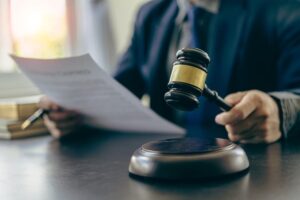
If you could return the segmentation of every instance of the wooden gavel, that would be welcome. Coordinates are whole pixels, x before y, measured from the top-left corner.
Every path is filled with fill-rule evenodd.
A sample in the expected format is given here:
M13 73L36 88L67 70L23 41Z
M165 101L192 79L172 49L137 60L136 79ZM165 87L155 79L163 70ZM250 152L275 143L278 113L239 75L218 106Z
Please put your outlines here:
M209 89L205 83L207 75L207 68L210 61L209 55L201 49L191 48L185 48L178 51L176 55L177 60L174 62L170 80L168 84L169 91L165 94L164 98L166 103L172 107L176 109L187 111L191 111L197 108L200 104L198 98L202 95L219 106L221 110L225 111L229 111L232 107L226 103L223 98L220 97L216 91Z

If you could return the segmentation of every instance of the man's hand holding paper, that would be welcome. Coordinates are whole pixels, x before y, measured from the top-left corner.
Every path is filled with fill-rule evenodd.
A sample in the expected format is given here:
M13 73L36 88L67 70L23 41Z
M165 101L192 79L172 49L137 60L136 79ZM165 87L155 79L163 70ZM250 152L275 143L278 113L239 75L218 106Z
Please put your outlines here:
M83 122L83 117L80 113L70 110L65 109L53 102L47 97L46 96L40 99L39 106L41 108L49 111L49 113L42 118L44 118L44 122L47 127L52 135L56 138L59 138L73 132L78 128L82 126Z
M106 129L110 129L118 131L146 133L184 133L182 129L162 118L149 109L144 107L137 98L99 67L88 54L76 57L59 59L47 59L47 60L23 58L12 56L21 69L35 84L39 89L55 103L53 103L49 100L45 99L41 101L41 107L52 111L45 119L47 125L53 135L57 137L68 133L76 127L77 121L80 117L73 112L81 113L84 118L84 123ZM62 112L60 108L64 108Z

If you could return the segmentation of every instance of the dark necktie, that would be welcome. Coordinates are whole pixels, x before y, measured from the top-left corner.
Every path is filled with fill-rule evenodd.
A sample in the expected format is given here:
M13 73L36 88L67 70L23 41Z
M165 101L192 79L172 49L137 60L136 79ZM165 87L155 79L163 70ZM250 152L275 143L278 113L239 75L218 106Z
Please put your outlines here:
M190 28L191 39L190 43L190 47L195 48L199 48L205 51L207 51L207 44L208 32L211 19L213 15L213 14L197 6L191 6L191 7L188 12L188 21ZM187 128L190 128L199 126L199 109L196 110L191 112L186 113L185 122Z
M191 7L188 12L188 20L190 27L191 34L191 38L190 47L195 48L199 48L206 51L207 49L207 44L208 32L211 19L213 15L213 14L197 6L191 6Z

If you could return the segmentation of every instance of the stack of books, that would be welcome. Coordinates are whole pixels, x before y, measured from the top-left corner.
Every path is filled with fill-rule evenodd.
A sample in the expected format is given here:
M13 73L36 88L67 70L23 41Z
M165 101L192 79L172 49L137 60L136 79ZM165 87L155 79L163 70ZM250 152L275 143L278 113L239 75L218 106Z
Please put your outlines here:
M38 90L31 85L21 74L2 74L0 77L0 116L0 139L12 139L28 137L39 135L47 133L47 129L44 125L42 120L37 121L31 126L24 130L21 127L22 123L38 109L37 104L41 96Z

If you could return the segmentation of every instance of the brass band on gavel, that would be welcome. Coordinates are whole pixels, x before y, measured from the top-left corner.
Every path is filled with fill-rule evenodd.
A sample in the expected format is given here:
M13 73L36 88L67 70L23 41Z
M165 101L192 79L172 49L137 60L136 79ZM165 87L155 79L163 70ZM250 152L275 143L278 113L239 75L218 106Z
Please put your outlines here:
M231 107L220 97L217 92L209 89L205 84L208 71L207 69L210 59L207 53L200 49L190 48L185 48L178 51L176 55L177 60L174 62L172 71L168 85L169 91L165 95L165 100L167 104L177 109L181 110L190 111L196 109L199 105L199 100L198 98L202 95L206 97L210 100L214 102L223 110L230 110Z

